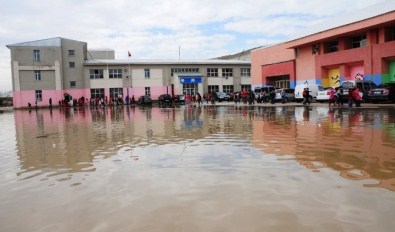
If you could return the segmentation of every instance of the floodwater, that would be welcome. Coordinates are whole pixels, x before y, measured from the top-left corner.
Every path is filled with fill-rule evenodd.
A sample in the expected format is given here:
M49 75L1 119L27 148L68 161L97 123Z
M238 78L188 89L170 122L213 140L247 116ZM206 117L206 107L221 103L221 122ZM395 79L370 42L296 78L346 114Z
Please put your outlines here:
M393 231L395 227L395 108L330 109L324 106L303 107L299 106L254 107L246 106L214 106L194 107L183 106L176 108L132 108L126 107L99 109L42 109L30 111L0 112L0 231L175 231Z

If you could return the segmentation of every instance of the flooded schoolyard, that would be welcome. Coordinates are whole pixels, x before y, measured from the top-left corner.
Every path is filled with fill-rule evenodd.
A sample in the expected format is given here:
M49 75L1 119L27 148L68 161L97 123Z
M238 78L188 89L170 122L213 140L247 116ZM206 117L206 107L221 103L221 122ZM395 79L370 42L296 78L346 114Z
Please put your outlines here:
M393 231L395 225L395 109L391 107L338 108L330 109L325 105L304 107L282 105L262 107L229 105L225 106L182 106L174 108L142 107L125 107L98 109L80 108L5 111L0 113L0 231L209 231Z

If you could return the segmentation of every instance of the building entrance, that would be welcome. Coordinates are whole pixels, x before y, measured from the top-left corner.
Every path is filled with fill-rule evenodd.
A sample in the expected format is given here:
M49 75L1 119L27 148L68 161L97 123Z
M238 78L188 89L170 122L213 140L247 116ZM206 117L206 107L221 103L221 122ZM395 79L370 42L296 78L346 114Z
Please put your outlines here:
M188 94L193 95L198 92L198 84L183 84L183 93L184 95Z

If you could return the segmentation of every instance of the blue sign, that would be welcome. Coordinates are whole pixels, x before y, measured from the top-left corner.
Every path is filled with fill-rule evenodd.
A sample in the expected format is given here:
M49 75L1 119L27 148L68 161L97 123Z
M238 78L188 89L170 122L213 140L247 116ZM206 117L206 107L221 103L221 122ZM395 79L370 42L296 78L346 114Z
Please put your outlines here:
M180 79L180 83L185 84L193 84L202 83L202 78L201 76L197 76L195 77L181 77Z

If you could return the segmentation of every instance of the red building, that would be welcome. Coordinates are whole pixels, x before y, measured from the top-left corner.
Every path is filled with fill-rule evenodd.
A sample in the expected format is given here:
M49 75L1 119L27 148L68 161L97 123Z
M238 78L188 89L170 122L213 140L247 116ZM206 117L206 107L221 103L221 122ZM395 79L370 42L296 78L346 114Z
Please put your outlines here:
M395 1L379 4L346 17L334 19L327 23L320 24L315 28L311 28L293 39L283 43L254 50L251 55L252 67L252 88L268 84L280 87L288 87L292 88L297 84L302 84L306 82L335 87L342 81L359 79L372 80L377 84L391 82L395 82Z

